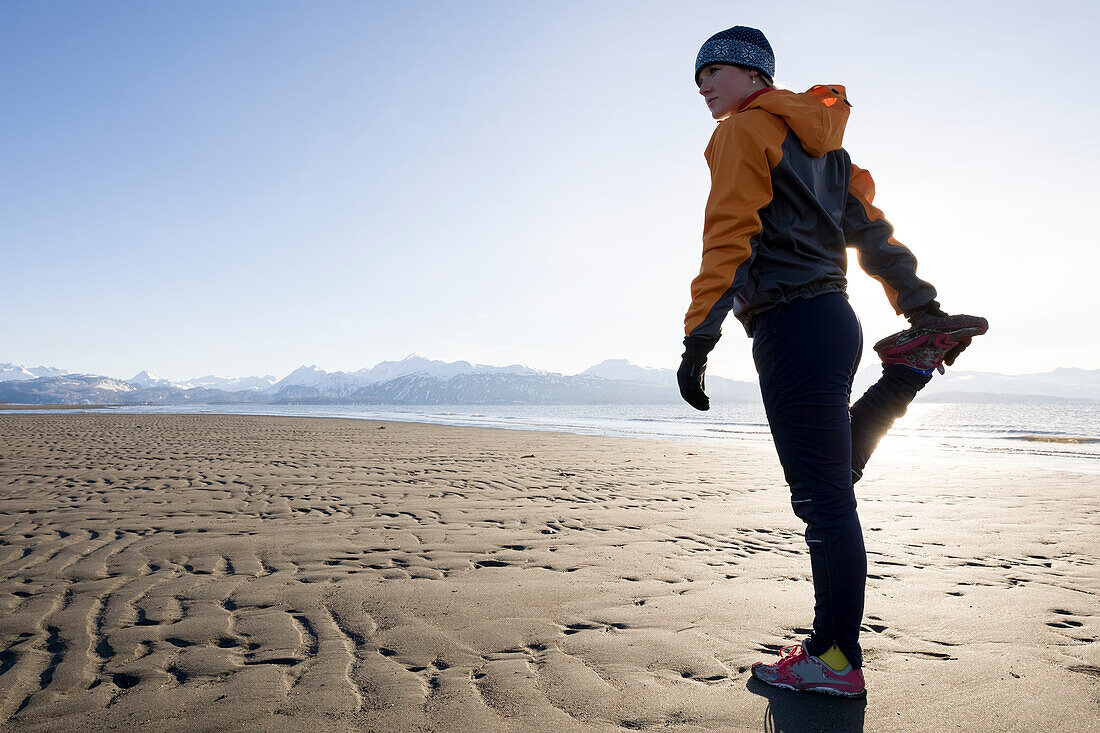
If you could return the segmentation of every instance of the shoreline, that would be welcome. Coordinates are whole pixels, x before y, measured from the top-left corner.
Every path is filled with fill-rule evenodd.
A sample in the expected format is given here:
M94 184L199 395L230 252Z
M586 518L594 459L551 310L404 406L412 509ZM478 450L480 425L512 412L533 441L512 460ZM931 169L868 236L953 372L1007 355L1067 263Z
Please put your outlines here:
M682 425L648 418L594 420L590 418L545 417L538 412L541 406L515 405L515 413L526 417L504 418L475 411L509 413L496 405L454 406L384 406L395 410L376 410L362 406L335 408L330 405L304 406L234 405L156 406L68 406L54 414L145 415L229 415L393 422L597 437L610 437L682 444L748 445L774 447L766 424L704 424L717 419L708 414L705 418L686 412L686 424L696 426L684 433ZM895 427L877 448L875 460L888 460L906 455L920 455L933 462L978 462L991 468L1007 464L1022 468L1076 474L1100 475L1100 438L1081 435L1046 434L1023 429L1022 434L972 435L958 431L941 434L922 433ZM590 411L601 406L550 406L547 411L575 408ZM655 406L610 406L619 410L644 409ZM25 414L51 414L51 410L44 407ZM22 413L11 409L0 414L17 415ZM654 425L666 425L665 433ZM763 414L753 418L764 420Z

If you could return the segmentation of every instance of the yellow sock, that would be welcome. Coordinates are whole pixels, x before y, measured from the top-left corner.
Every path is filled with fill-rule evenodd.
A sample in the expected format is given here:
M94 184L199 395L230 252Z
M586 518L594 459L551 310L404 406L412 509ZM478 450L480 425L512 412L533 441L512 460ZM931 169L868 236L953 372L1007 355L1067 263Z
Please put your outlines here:
M835 671L841 671L850 664L848 660L841 650L840 650L835 643L825 652L818 656L823 662Z

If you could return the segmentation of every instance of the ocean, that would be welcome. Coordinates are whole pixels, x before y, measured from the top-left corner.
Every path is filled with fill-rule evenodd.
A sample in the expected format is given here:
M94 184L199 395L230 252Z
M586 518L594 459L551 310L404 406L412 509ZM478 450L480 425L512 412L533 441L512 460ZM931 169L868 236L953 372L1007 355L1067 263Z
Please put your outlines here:
M715 404L709 412L697 412L685 405L464 405L459 406L371 405L260 405L124 406L89 411L131 414L245 414L383 420L508 429L558 431L578 434L685 441L770 443L770 435L762 405L749 403ZM896 456L965 457L980 461L1026 465L1100 475L1100 404L1038 402L1009 404L916 403L896 424L877 452Z

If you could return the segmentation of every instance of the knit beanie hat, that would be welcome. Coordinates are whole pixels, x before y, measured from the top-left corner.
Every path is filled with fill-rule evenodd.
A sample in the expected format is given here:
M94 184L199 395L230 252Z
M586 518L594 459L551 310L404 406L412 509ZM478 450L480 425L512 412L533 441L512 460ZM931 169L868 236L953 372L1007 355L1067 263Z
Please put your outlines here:
M699 83L699 72L703 67L713 64L724 64L740 66L759 71L773 79L775 63L772 48L763 33L757 29L745 26L735 26L710 37L702 46L697 57L695 68L695 81Z

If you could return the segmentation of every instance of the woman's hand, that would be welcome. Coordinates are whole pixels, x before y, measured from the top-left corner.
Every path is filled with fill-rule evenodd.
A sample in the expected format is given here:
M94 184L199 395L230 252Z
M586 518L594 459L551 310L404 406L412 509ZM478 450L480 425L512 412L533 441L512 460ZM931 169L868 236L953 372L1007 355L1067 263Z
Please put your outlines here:
M696 409L702 411L707 411L710 407L709 399L705 393L705 373L707 362L707 357L717 342L717 339L699 336L690 336L684 339L685 351L683 355L681 365L677 372L677 379L681 395L686 402Z
M933 326L942 319L949 317L948 314L941 309L937 301L933 300L927 304L918 308L908 311L903 314L913 328L920 328Z

